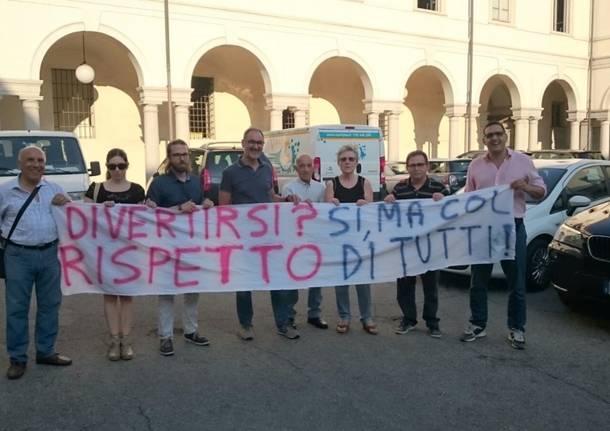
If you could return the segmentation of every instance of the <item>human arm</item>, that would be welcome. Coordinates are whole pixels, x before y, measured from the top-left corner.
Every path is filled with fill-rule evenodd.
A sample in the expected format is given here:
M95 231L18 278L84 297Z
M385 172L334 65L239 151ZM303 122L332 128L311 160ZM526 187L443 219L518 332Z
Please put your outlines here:
M369 180L365 178L363 188L364 186L364 199L359 199L356 203L356 205L360 206L364 205L373 201L373 195L372 186Z

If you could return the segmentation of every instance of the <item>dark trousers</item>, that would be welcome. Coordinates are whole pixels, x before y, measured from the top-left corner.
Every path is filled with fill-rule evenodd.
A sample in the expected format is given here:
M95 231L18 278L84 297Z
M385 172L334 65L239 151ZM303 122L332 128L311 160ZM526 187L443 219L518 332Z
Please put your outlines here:
M423 285L424 299L423 318L426 322L427 327L431 329L437 329L439 321L437 316L438 304L438 288L437 284L438 276L438 271L430 271L420 275ZM407 324L417 325L417 311L415 299L416 277L405 277L397 279L397 300L403 314L403 322Z

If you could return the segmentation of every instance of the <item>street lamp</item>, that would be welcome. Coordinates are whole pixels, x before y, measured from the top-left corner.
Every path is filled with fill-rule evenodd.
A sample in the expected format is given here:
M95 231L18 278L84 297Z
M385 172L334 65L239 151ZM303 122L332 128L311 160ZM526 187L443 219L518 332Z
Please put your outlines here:
M95 71L91 66L86 63L85 48L85 33L83 30L82 35L83 62L76 68L75 73L76 77L78 81L84 84L89 84L94 81L95 75Z

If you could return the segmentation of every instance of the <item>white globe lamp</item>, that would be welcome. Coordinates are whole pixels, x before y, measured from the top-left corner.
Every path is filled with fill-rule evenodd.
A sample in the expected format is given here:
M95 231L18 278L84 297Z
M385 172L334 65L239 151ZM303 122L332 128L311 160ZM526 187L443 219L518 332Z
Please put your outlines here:
M84 84L89 84L93 81L95 77L95 73L93 68L89 64L83 63L77 67L75 71L75 74L78 81Z

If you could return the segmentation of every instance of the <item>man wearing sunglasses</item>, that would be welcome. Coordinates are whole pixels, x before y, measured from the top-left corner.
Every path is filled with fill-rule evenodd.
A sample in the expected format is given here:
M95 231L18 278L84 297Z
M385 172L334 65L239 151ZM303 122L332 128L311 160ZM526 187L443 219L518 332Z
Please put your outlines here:
M213 201L204 198L199 178L191 177L190 172L191 166L188 145L182 140L178 139L168 143L166 150L168 163L165 174L155 177L149 187L147 195L147 205L154 207L172 208L178 212L189 214L197 210L197 205L201 205L205 208L213 207ZM159 321L160 351L161 355L169 356L174 354L173 340L174 300L174 295L159 295ZM183 323L185 341L201 346L209 345L208 339L197 332L198 326L197 311L198 293L185 293L184 298Z
M526 297L526 233L523 221L526 207L526 194L535 199L541 199L545 196L546 188L531 159L526 155L506 147L507 135L503 125L498 122L491 122L485 125L483 142L487 148L487 153L480 156L471 162L467 175L466 191L472 191L504 184L509 185L514 190L515 252L515 260L501 260L502 268L507 280L510 291L508 303L508 341L514 349L525 349ZM471 266L470 299L471 317L467 328L461 337L461 341L470 342L486 336L487 312L487 290L493 264L477 264Z
M429 165L427 154L419 149L407 154L406 163L409 178L398 183L390 194L383 200L387 203L391 203L399 199L417 199L428 198L437 201L449 194L449 190L441 183L429 177L428 172ZM401 335L406 334L414 329L417 323L417 312L415 298L416 276L408 276L397 279L397 300L403 314L400 325L395 329L395 333ZM437 316L438 304L438 271L429 271L420 275L423 284L424 300L423 317L428 328L428 334L434 338L441 338L442 334L439 327L439 320Z

